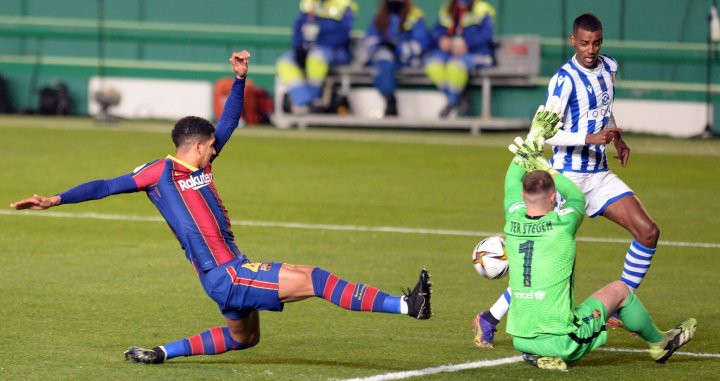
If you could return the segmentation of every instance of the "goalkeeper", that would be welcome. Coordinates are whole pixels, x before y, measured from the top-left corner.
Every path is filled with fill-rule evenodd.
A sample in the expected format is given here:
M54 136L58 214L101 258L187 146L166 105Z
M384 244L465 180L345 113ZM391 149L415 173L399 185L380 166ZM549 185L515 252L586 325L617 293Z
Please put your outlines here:
M516 154L506 173L504 206L505 214L506 249L509 260L509 283L513 301L510 306L506 332L513 336L513 344L526 361L539 368L565 370L568 362L574 362L607 342L605 322L610 314L618 312L628 330L636 333L649 344L651 357L658 362L664 362L679 348L689 342L695 332L696 320L691 317L670 331L662 332L654 325L652 318L642 303L630 288L619 280L603 287L579 305L575 304L573 288L576 250L575 234L584 217L584 195L573 182L552 168L543 155L543 140L552 136L559 127L559 116L555 109L546 111L541 106L534 118L530 133L525 141L518 137L509 149ZM556 189L566 201L562 208L556 210Z

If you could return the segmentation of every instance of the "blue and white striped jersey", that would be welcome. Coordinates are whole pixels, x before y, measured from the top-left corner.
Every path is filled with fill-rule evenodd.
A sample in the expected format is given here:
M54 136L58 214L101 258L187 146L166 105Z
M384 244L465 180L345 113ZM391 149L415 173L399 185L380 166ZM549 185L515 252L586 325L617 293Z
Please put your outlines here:
M605 145L584 145L585 136L599 131L607 127L611 116L614 97L614 76L617 71L617 62L609 56L598 55L600 62L595 69L586 69L577 62L574 56L558 70L549 82L546 106L552 97L556 97L560 99L564 125L557 135L547 141L553 148L553 156L551 162L554 168L561 171L583 172L588 173L594 172L607 171L608 167L605 152Z

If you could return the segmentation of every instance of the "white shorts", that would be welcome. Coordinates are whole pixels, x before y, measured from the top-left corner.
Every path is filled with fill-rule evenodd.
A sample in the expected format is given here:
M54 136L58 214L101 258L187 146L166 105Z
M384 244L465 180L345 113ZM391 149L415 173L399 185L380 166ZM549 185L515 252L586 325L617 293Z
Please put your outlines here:
M591 173L569 172L564 172L563 175L573 181L580 189L584 193L586 200L585 210L587 215L592 218L603 213L606 208L614 202L624 197L635 194L617 175L610 171L606 171Z

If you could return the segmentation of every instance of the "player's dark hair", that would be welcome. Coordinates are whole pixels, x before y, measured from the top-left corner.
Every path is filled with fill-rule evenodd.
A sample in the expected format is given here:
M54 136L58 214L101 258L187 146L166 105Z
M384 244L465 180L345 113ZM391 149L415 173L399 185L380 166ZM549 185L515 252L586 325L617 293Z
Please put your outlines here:
M547 171L537 170L526 174L523 179L523 191L527 194L546 194L555 191L555 185L551 175Z
M573 27L573 34L579 29L583 29L590 32L594 32L602 29L602 23L594 14L586 13L579 16L574 20Z
M194 116L187 116L189 117L184 117L177 121L172 131L172 139L176 147L176 148L182 145L192 141L198 138L204 140L211 137L213 135L215 128L211 122L203 118Z

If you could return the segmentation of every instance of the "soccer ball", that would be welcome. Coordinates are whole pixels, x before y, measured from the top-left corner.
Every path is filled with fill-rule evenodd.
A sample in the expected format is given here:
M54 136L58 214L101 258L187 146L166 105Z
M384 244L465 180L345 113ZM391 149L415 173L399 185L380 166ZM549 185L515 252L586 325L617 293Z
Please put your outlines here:
M508 272L508 262L505 253L505 243L503 238L497 236L493 236L485 239L478 243L473 252L472 259L474 267L480 275L489 279L497 279L505 276Z

